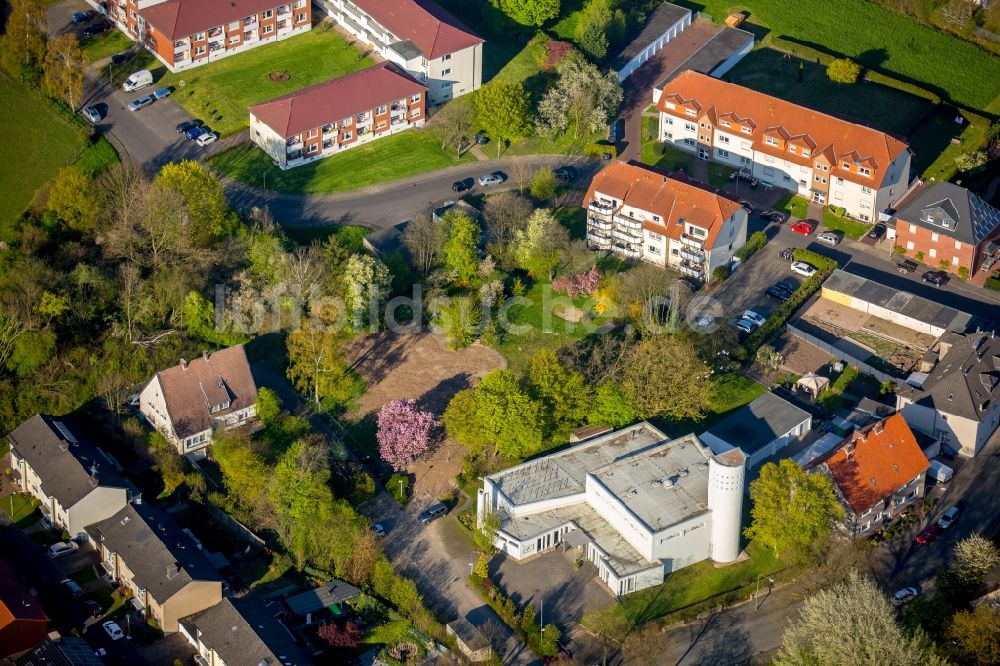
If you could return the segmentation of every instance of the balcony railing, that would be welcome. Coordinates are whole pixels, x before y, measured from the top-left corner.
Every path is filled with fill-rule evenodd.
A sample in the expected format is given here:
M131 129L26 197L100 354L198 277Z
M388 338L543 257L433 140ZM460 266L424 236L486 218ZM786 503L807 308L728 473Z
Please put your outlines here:
M626 243L633 244L642 244L642 238L620 229L615 229L612 233L613 237Z
M611 247L612 251L628 258L639 259L641 254L639 249L631 248L617 244L615 244Z
M611 239L603 236L587 233L586 238L587 242L592 248L601 249L610 249L612 244Z
M642 221L625 215L620 214L615 218L618 223L626 228L636 230L641 230L643 225Z
M603 219L599 217L594 217L588 220L588 226L603 231L610 231L614 228L614 224L611 221Z
M679 266L679 269L682 274L701 279L704 277L704 265L691 263L683 260Z
M601 203L597 201L592 201L589 206L590 210L601 214L608 215L612 214L615 209L614 205Z
M704 253L690 249L686 247L681 249L680 256L684 259L695 264L701 264L704 260Z
M702 249L704 245L704 238L697 237L690 235L686 233L682 233L680 238L681 242L685 244L695 248Z

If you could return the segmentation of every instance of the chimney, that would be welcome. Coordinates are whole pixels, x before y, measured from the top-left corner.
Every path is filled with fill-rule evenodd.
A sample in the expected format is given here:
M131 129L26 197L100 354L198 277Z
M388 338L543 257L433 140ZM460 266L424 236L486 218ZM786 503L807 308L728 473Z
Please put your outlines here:
M188 366L188 362L183 358L181 358L180 361L180 366L182 370L186 371Z
M209 353L207 350L203 350L202 355L203 360L207 362L209 359Z
M874 429L874 434L878 434L884 431L884 421L880 421L875 424Z

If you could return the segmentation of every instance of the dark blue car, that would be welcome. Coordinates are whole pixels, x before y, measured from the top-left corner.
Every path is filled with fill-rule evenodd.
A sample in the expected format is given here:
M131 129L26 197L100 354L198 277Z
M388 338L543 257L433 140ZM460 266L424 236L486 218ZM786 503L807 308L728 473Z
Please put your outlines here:
M89 11L82 11L74 13L71 18L71 22L74 24L77 24L85 22L89 20L95 16L96 12L88 10Z
M209 131L206 127L202 126L198 126L186 130L185 134L188 139L193 141L202 135L208 133Z

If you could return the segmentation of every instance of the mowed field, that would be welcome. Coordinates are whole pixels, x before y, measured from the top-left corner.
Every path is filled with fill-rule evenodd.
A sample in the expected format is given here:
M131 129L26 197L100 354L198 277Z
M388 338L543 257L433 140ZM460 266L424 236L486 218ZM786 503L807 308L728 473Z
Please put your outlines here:
M36 191L56 174L60 167L70 162L87 144L82 134L69 125L48 103L28 88L0 73L0 140L5 158L0 161L0 191L4 192L0 200L0 229L5 229L30 203Z
M676 3L707 12L717 21L722 21L730 12L747 11L749 24L766 28L765 43L772 37L781 37L836 55L848 56L866 67L887 72L931 90L959 105L995 113L1000 112L1000 60L977 46L946 34L864 0L753 0L752 4L735 4L728 0L695 0Z

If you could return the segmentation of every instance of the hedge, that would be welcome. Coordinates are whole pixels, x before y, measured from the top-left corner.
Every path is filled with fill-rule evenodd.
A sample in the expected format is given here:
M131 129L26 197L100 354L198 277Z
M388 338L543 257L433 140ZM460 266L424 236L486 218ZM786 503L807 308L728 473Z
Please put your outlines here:
M767 241L767 237L765 233L761 231L757 231L752 234L743 247L738 249L735 254L742 262L746 262L753 254L764 247Z

